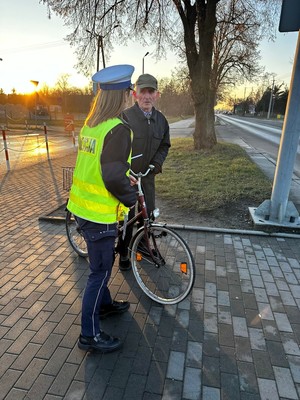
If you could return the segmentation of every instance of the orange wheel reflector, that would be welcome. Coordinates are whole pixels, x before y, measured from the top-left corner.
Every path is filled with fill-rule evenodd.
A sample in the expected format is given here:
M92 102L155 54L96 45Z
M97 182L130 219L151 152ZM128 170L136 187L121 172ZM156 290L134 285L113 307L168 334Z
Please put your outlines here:
M187 274L187 263L185 262L181 262L180 265L180 269L182 273Z
M136 253L136 260L138 261L142 261L142 254L140 253Z

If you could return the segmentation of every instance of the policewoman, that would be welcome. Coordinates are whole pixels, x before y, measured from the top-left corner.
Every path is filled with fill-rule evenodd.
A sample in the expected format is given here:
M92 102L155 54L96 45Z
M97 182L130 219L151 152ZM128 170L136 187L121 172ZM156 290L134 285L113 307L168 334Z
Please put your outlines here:
M79 135L78 144L78 153L73 178L73 182L67 207L75 216L87 243L90 271L85 290L82 303L81 332L78 342L79 349L88 351L95 350L105 353L119 349L122 343L119 338L114 337L101 330L99 320L114 314L121 314L129 309L129 301L114 301L111 297L108 285L114 260L114 246L117 230L118 213L124 209L133 207L136 201L136 191L134 178L129 178L129 170L131 158L131 144L132 134L128 125L119 117L126 106L130 94L131 84L131 79L134 69L132 65L116 65L101 70L93 76L93 82L100 87L94 99L92 106Z

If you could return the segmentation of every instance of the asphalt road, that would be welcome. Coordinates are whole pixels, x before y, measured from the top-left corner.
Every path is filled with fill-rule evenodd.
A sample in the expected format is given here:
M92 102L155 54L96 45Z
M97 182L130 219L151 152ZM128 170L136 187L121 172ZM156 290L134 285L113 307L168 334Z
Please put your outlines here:
M223 115L219 113L218 118L222 125L222 129L217 129L225 139L235 141L239 140L261 152L264 153L276 163L283 121L265 120ZM40 161L47 158L47 149L44 130L41 128L32 131L20 130L10 130L6 132L9 158L11 166L15 167L19 165ZM72 148L77 149L74 146L72 134L64 132L64 128L58 127L48 128L47 134L49 157L56 155ZM170 132L171 138L184 137L192 137L194 130L195 118L190 118L170 124ZM6 160L2 135L0 135L0 169L6 168ZM300 177L300 147L298 147L298 152L295 165L295 171ZM75 146L77 143L77 136L79 128L76 133Z
M275 164L277 159L280 141L282 131L283 121L271 120L262 120L257 118L253 118L230 116L219 114L217 118L218 118L222 125L222 129L220 129L221 135L230 135L233 139L238 138L250 146L251 146L262 153L266 154L268 157L273 159ZM294 172L300 177L300 146L298 146L294 168Z
M171 138L182 137L190 137L193 135L195 118L190 118L182 120L181 120L174 123L170 124L170 134Z
M6 131L6 139L9 161L11 169L29 165L43 160L47 160L47 150L45 134L42 126L36 129L27 130L23 129L14 129ZM72 133L64 132L64 127L51 127L47 129L48 153L50 158L72 148L77 151L77 136L80 131L77 127L75 131L75 143L76 147L74 147ZM192 135L194 130L193 126L194 118L179 121L170 125L170 131L171 137L188 137ZM6 157L4 149L4 144L2 135L0 135L0 171L6 170L7 166Z
M63 129L58 128L54 128L47 130L47 142L45 133L43 129L39 128L35 130L28 130L28 131L19 129L9 130L6 131L6 140L7 150L10 166L12 168L16 168L20 166L29 165L38 161L47 160L48 154L50 158L72 148L72 146L75 150L72 134L64 132ZM0 138L0 170L6 169L7 165L6 154L4 148L4 143L3 136L1 133Z

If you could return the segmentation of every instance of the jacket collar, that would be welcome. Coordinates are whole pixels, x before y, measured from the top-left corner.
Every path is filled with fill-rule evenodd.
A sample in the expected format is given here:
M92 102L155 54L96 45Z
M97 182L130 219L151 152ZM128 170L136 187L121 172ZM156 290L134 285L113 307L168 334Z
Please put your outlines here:
M139 107L138 102L135 102L134 107L135 105L135 107L139 112L139 114L146 118L143 110ZM151 114L151 118L155 115L156 111L155 107L152 107Z

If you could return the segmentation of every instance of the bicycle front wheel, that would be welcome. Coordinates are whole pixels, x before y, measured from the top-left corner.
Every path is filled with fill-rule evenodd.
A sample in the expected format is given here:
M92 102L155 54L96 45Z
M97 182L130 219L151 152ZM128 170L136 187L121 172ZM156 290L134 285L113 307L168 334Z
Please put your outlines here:
M87 257L88 255L87 249L87 245L84 238L82 234L82 232L73 214L69 211L67 211L66 216L66 229L68 240L72 247L79 256L83 257Z
M192 254L188 246L179 234L162 225L154 224L148 228L149 246L145 237L144 228L139 229L132 239L130 247L131 253L132 269L138 284L146 295L156 302L166 305L178 303L186 298L192 289L195 279L195 266ZM149 247L150 247L152 254L150 254Z

